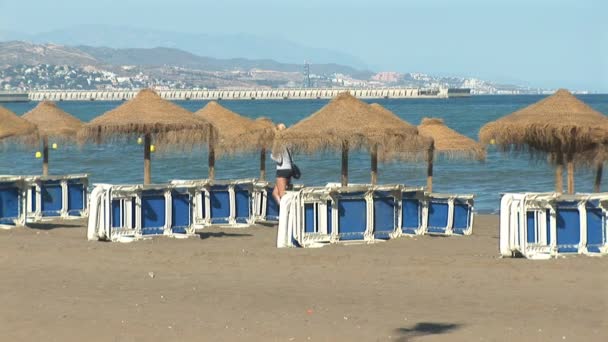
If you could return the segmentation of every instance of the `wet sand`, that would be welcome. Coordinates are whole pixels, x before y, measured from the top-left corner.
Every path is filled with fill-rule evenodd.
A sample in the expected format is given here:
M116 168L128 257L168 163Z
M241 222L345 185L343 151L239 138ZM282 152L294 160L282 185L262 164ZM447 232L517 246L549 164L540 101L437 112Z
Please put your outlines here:
M258 227L243 229L214 228L201 231L200 237L181 240L162 237L128 244L86 241L84 221L73 221L0 231L0 336L6 341L409 341L608 341L608 259L577 256L557 260L535 261L520 259L502 259L498 257L498 216L477 216L473 237L408 237L370 245L335 245L319 249L275 249L276 228Z

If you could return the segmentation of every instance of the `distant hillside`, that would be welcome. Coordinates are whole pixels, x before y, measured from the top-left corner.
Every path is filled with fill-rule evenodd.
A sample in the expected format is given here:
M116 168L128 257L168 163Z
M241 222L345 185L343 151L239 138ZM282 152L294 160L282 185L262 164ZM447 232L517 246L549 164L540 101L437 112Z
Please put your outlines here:
M287 72L301 72L303 69L302 65L280 63L270 59L258 60L253 60L241 58L235 59L221 59L198 56L182 50L170 48L137 48L121 49L85 46L71 47L52 44L36 44L25 42L15 41L11 42L0 42L0 65L9 65L24 64L29 65L44 64L77 66L98 65L120 66L125 65L150 66L174 66L197 70L212 71L242 70L259 69ZM367 78L373 74L368 71L360 71L348 66L333 64L312 64L311 73L324 74L338 73Z
M118 49L102 47L78 46L79 50L92 56L104 64L115 65L129 65L156 66L169 65L208 71L242 70L259 69L287 72L302 72L303 65L280 63L270 59L256 60L252 60L243 58L225 59L221 59L206 57L201 57L185 51L177 49L160 47L156 48L140 48ZM341 73L351 75L361 75L372 76L371 72L357 70L351 67L335 64L316 64L311 66L311 72L322 74Z
M0 30L0 40L22 40L42 44L52 43L70 46L88 45L93 46L103 46L120 49L131 48L144 48L165 47L179 49L197 55L220 59L241 58L252 60L263 60L270 59L289 64L302 64L306 59L315 64L338 63L336 64L347 65L360 69L366 69L366 64L360 59L355 56L339 51L324 48L308 47L286 39L248 34L196 33L173 32L161 30L145 29L123 26L101 25L79 25L37 34L27 34Z
M61 65L65 64L76 65L94 65L99 63L96 58L79 49L75 48L51 44L47 44L41 45L24 42L11 41L13 42L0 42L0 65L12 65L25 64L29 65L44 64L48 64Z

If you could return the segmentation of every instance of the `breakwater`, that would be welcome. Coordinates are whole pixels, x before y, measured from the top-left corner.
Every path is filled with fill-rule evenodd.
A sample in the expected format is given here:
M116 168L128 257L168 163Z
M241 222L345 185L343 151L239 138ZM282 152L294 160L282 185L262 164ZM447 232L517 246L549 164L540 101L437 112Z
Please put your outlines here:
M337 88L308 88L306 89L238 89L176 90L159 90L160 97L170 100L245 100L318 99L330 99L342 92L348 91L353 95L362 99L394 99L417 98L449 98L448 88L421 89L417 88L366 88L349 89ZM100 90L96 91L74 90L38 90L29 92L29 99L33 101L49 100L54 101L118 101L129 100L137 94L138 90Z
M0 92L0 103L5 102L25 102L29 101L28 93L22 92Z

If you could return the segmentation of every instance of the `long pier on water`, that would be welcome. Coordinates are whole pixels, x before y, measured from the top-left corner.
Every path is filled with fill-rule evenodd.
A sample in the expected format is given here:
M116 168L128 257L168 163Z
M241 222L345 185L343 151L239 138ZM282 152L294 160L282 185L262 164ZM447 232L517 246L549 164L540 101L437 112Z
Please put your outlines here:
M170 100L274 100L301 99L330 99L342 92L348 91L356 97L363 99L370 99L391 98L395 99L416 98L446 98L456 96L470 96L469 91L463 92L459 88L457 92L453 92L454 89L442 88L425 89L417 88L354 88L350 89L340 88L308 88L304 89L219 89L197 90L158 90L160 97ZM134 97L139 90L38 90L28 92L28 98L32 101L41 101L45 100L58 101L119 101L128 100Z

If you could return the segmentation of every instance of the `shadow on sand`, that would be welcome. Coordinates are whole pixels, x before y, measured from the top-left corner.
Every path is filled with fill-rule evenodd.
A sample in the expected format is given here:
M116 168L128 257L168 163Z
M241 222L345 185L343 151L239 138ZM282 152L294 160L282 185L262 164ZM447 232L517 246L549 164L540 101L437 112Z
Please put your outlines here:
M250 234L235 233L215 232L198 232L195 234L199 235L200 240L201 239L216 238L233 237L238 237L253 236Z
M455 330L460 328L463 325L459 324L448 323L426 322L420 322L409 328L400 328L396 330L400 334L397 340L401 342L413 341L415 338L424 336L448 333Z
M60 228L74 229L75 228L83 228L82 224L67 223L60 222L62 221L56 221L58 222L36 223L28 223L24 226L31 229L46 230L50 230Z

